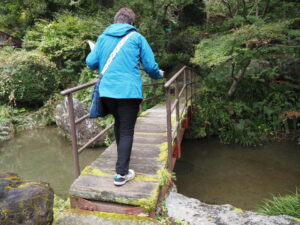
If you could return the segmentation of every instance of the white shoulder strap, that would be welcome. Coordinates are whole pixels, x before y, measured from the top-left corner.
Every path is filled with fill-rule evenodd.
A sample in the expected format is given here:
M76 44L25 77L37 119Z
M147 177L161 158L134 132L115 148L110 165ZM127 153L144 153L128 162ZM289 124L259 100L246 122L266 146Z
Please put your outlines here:
M134 32L132 32L128 33L126 36L125 35L122 39L117 45L113 51L110 55L106 63L101 72L101 75L105 75L104 74L107 70L111 63L115 57L116 55L124 44Z

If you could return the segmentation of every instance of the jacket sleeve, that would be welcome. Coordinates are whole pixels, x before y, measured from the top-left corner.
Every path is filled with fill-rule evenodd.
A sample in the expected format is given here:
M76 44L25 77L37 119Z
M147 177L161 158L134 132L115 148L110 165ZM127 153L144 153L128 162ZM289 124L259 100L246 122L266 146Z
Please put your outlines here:
M160 71L159 70L158 64L155 61L154 55L152 50L147 41L143 36L139 36L141 37L141 53L140 51L141 62L146 72L147 73L148 73L150 77L154 79L158 79L162 78L162 75Z
M88 55L86 59L86 62L87 66L94 70L98 69L99 67L99 58L100 42L100 35L99 38L98 38L94 48L91 51Z

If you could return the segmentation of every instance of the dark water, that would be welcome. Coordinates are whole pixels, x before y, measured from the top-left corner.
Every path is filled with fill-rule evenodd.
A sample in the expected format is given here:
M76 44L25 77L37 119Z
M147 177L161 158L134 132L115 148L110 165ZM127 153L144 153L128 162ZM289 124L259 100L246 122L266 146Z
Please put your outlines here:
M177 177L177 182L178 192L188 196L196 198L203 202L214 204L230 204L243 209L254 209L261 204L264 199L273 197L271 195L283 195L295 192L296 188L300 188L300 147L295 143L269 143L259 147L249 148L236 145L225 145L219 144L217 139L209 139L205 140L190 140L184 141L182 145L183 157L176 163L175 170Z
M0 171L8 171L16 173L21 176L25 180L30 180L35 179L47 181L54 189L55 193L61 197L65 198L67 197L69 188L74 179L73 164L71 148L71 143L57 133L57 130L54 126L49 128L44 128L26 131L17 136L10 141L0 145ZM104 148L99 148L97 149L88 149L80 154L80 158L81 168L89 164L97 158L102 152Z

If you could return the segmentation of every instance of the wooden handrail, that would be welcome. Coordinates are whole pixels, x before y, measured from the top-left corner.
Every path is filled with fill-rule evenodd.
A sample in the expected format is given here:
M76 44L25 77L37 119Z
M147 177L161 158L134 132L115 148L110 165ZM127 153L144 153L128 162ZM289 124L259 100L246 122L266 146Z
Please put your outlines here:
M60 94L64 96L80 90L87 88L96 84L97 80L95 80L90 82L89 82L85 84L71 88L60 92Z
M87 114L76 120L75 120L72 94L75 92L79 91L92 86L96 84L97 80L96 80L89 82L60 92L62 96L67 96L68 100L68 106L70 125L70 132L72 143L72 151L74 163L74 169L76 178L80 175L79 154L83 151L89 146L96 140L102 136L105 135L106 132L111 129L114 123L111 124L94 137L87 141L82 147L78 149L77 143L77 139L76 126L78 124L89 117L89 114ZM142 85L145 87L156 86L162 86L163 88L164 83L160 82L162 83L156 83ZM144 101L143 102L162 96L161 95L155 96L144 99Z
M183 71L188 67L184 66L179 70L179 71L166 82L164 86L165 88L169 88L172 83L178 78L176 77L179 77Z

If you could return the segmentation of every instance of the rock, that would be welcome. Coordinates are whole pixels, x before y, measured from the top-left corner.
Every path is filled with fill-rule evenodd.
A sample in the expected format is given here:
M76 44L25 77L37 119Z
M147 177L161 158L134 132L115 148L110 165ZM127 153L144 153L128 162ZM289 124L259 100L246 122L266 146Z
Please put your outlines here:
M147 217L143 217L128 215L117 214L113 213L98 212L84 211L86 210L70 209L72 210L65 211L63 216L54 223L54 225L156 225L160 224L159 222L153 219Z
M91 119L85 119L77 125L76 124L77 135L77 139L78 145L83 145L102 131L101 127L93 120ZM68 109L68 101L66 97L63 102L56 107L55 117L56 123L58 127L63 134L70 139L70 127ZM75 120L76 120L89 113L88 112L86 105L82 103L78 100L73 98L74 108ZM90 145L91 147L104 145L104 136L103 136Z
M300 222L294 219L287 216L269 216L249 211L244 211L227 204L225 205L211 205L203 203L196 199L190 198L180 194L172 192L171 191L166 200L167 212L169 216L176 220L180 220L188 222L191 225L240 225L244 224L255 225L300 225Z
M20 177L13 173L7 173L0 173L0 224L3 225L51 225L53 220L53 202L54 194L52 189L49 184L41 181L31 181L25 182L20 179Z
M8 122L10 121L6 122L0 122L0 142L8 140L14 137L14 128L12 122Z

